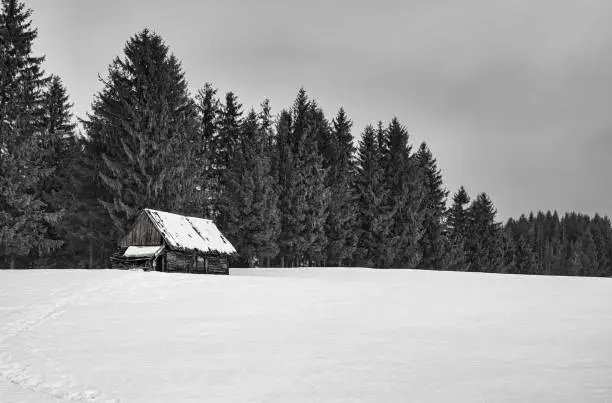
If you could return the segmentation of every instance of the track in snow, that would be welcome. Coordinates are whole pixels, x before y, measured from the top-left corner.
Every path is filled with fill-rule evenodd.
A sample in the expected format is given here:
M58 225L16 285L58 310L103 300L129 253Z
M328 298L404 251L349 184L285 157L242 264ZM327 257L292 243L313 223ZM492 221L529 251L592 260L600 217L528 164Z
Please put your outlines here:
M43 356L46 370L50 369L52 373L41 373L30 368L26 361L15 358L11 353L11 346L17 339L21 339L47 322L61 315L68 309L90 295L103 292L117 286L122 286L132 278L126 272L124 276L113 277L98 284L83 288L72 286L62 286L51 291L47 296L48 302L31 305L25 312L19 314L19 318L0 328L0 379L27 391L43 394L55 400L64 401L100 403L119 403L121 399L108 397L102 392L94 388L81 385L74 373L63 367L52 357L48 355ZM30 356L41 355L40 350L26 342L26 349Z

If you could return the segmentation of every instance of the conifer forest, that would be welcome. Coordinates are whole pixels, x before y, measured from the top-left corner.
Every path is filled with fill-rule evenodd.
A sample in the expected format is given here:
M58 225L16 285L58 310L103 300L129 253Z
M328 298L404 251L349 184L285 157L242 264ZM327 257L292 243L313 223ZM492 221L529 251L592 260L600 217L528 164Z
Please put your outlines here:
M31 50L38 34L30 9L20 0L3 0L0 15L0 267L8 269L37 268L106 268L121 236L144 207L213 219L239 252L231 265L253 267L348 266L553 275L612 276L612 227L609 217L551 211L529 213L503 223L498 221L494 201L485 193L471 194L464 187L447 191L433 150L426 143L412 144L408 128L396 118L384 117L355 134L349 110L323 111L312 94L300 88L293 103L277 109L272 100L263 99L258 109L244 109L237 93L220 94L213 83L204 83L192 94L180 62L159 34L145 28L128 39L100 77L102 88L92 99L90 113L81 117L72 116L69 90L60 77L43 70L44 59Z

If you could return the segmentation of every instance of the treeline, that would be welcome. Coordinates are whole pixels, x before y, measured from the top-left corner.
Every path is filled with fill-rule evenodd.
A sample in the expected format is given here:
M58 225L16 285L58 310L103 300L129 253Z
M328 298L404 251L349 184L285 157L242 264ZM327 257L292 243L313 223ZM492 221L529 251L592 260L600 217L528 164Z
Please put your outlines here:
M612 228L608 218L569 214L561 218L553 212L509 221L505 226L497 222L494 204L484 192L471 201L463 186L454 194L449 208L440 170L430 148L424 143L413 149L407 129L397 119L365 127L355 146L351 120L342 107L330 121L318 104L301 88L293 104L273 115L270 100L264 100L258 109L245 110L234 92L222 95L208 82L192 97L180 63L159 35L145 29L129 39L121 55L113 60L102 80L103 87L95 97L89 114L81 121L85 133L77 134L66 89L58 77L46 75L42 69L43 58L32 55L32 44L37 34L30 21L30 12L19 0L2 0L0 19L0 63L0 257L3 267L106 267L118 240L144 207L213 219L241 253L233 264L269 266L355 266L434 269L539 274L606 276L612 273Z

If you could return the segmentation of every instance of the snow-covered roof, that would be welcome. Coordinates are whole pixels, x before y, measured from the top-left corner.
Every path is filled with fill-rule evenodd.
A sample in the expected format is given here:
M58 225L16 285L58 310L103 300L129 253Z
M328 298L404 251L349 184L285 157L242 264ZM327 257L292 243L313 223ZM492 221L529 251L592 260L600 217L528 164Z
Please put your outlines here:
M235 249L232 245L223 235L216 226L213 221L205 219L193 217L189 217L176 214L149 209L144 209L145 213L147 214L170 248L181 250L196 250L205 253L213 252L217 253L230 254L236 253Z
M156 256L163 250L164 246L163 245L159 246L129 246L124 253L122 257L131 258L141 258L139 257L148 258L152 258Z

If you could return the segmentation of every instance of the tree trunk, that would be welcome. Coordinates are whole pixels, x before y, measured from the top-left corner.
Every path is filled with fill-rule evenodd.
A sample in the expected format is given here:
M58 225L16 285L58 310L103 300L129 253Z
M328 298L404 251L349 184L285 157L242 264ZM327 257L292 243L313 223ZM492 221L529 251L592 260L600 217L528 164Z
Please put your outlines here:
M15 256L11 256L10 259L10 264L9 266L10 270L15 270L16 259Z
M89 245L89 267L87 268L92 269L93 267L93 262L94 258L93 255L94 247L93 242L94 241L90 240Z

